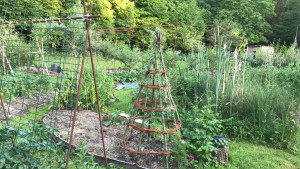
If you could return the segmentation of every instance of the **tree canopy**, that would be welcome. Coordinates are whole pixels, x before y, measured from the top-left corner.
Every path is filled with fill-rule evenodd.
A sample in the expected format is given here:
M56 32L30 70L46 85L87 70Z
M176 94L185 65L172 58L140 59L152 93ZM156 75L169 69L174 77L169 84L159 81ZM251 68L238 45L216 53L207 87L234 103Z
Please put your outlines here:
M118 27L125 27L139 25L159 24L182 25L201 25L214 24L222 21L227 23L248 40L249 44L266 44L280 39L280 42L293 43L296 34L297 28L300 24L300 0L87 0L87 4L94 3L93 14L100 14L102 18L93 20L94 29ZM69 9L70 5L68 0L20 0L16 1L8 0L0 0L0 7L6 5L6 10L2 12L2 19L11 20L28 20L40 18L46 18L52 15L57 16L62 16ZM189 32L203 33L202 30L190 29ZM39 1L42 5L37 5Z
M298 0L290 0L286 2L285 6L285 10L281 13L279 15L279 22L277 23L276 24L274 28L274 38L280 39L281 41L286 42L289 44L294 42L295 37L297 32L297 27L299 31L300 25L300 1ZM300 37L298 32L298 36L297 39L299 43L300 41Z

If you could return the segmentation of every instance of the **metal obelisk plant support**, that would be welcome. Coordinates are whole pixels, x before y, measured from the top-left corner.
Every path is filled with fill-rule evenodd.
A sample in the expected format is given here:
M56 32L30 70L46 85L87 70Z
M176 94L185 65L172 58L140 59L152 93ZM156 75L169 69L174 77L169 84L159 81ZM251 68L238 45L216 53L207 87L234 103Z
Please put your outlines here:
M87 44L89 44L89 50L91 58L92 67L94 80L95 92L97 100L98 111L99 117L100 125L102 140L104 154L106 166L108 168L107 156L106 153L104 137L103 133L103 129L101 113L101 109L99 99L98 91L97 87L97 83L95 71L94 61L92 49L91 44L91 40L89 32L90 26L90 20L88 19L86 19L86 32L87 30L86 36L84 50L81 68L79 81L75 106L73 117L69 142L68 152L67 155L66 166L65 168L67 169L70 157L71 150L74 132L74 128L76 120L76 114L78 106L78 102L79 98L81 85L82 79L82 74L83 74L85 58L86 54ZM85 0L83 1L84 9L84 13L87 17L86 3ZM92 5L91 3L90 14L91 15L92 13Z
M156 28L156 30L152 32L152 37L153 41L152 44L154 52L153 53L155 58L151 60L150 66L146 74L145 79L141 85L140 91L134 104L134 110L131 116L125 131L123 138L123 142L121 143L121 147L129 152L137 155L137 160L139 160L139 155L166 155L166 168L169 168L168 163L168 155L172 154L168 147L168 137L177 132L181 128L182 122L180 121L176 106L173 99L171 95L171 87L168 80L163 54L163 48L164 36L160 28ZM147 136L151 138L151 134L158 135L163 135L163 139L162 141L164 145L163 151L156 152L152 151L147 152L141 151L141 147L142 137L143 133L148 133ZM135 131L139 132L138 146L136 150L128 147L127 144L134 135ZM142 119L142 125L135 122L138 119ZM129 129L130 129L132 130L128 136Z

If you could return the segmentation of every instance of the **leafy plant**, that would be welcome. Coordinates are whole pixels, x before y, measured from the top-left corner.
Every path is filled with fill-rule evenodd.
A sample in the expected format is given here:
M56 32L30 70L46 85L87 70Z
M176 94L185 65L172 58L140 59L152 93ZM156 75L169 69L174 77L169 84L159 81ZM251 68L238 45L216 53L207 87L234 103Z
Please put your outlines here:
M198 107L194 107L192 111L188 111L184 113L186 117L183 117L184 121L182 131L183 137L186 141L188 153L192 154L195 161L198 161L195 163L204 163L207 165L215 164L216 162L215 158L212 156L212 152L216 152L219 145L215 144L214 137L215 136L221 133L222 125L222 120L220 120L220 116L216 113L211 110L211 106L205 106L201 109L196 108Z
M103 123L105 126L114 125L119 125L120 124L119 121L119 114L114 112L110 112L112 113L109 113L109 115L106 115L106 116L108 120Z
M43 93L51 91L54 87L53 83L51 82L53 78L48 76L42 75L29 74L29 73L19 71L15 73L15 77L10 74L8 74L3 76L2 81L3 87L6 95L14 97L18 97L26 95L30 95L29 96L34 94Z
M115 81L120 82L134 82L139 80L143 74L143 72L134 70L128 71L121 71L117 70L119 71L115 71L113 74Z
M80 139L80 144L78 148L76 148L76 149L73 153L74 156L71 163L70 164L70 168L91 168L95 169L98 168L102 168L104 167L100 167L98 163L95 163L93 157L91 156L87 156L87 145L81 140Z
M41 168L42 166L41 160L44 163L51 163L51 159L48 158L49 153L57 153L57 151L53 144L49 144L49 132L49 128L50 127L38 124L35 125L31 124L23 123L16 127L12 124L13 125L6 125L0 122L0 134L1 132L0 141L1 152L0 155L0 168ZM11 140L11 139L13 139L13 146Z
M79 100L78 105L86 109L92 110L94 111L98 110L96 94L95 93L95 89L93 75L91 67L88 64L85 68L81 85L80 96ZM59 103L59 107L67 108L70 107L74 107L77 91L77 82L75 78L71 76L65 80L60 84L57 86L61 86L61 88L62 92L58 96ZM97 86L99 97L100 105L102 108L104 104L112 95L113 90L114 86L113 82L113 78L103 70L101 68L97 68L96 70L97 80Z
M184 140L178 135L174 135L176 136L172 136L171 138L174 145L174 148L172 150L171 160L177 163L177 168L181 169L186 168L189 166L188 161L187 157L188 157L186 148L187 144L186 144L185 140Z

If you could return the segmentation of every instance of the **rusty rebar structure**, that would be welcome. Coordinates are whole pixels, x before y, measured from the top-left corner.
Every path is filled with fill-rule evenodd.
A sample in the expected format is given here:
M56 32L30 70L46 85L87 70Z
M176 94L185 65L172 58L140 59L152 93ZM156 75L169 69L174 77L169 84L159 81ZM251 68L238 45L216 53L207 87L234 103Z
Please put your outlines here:
M82 75L83 73L85 60L87 45L89 45L89 49L90 51L92 68L94 81L95 91L96 98L97 100L98 112L100 124L101 135L102 139L102 143L104 154L105 159L106 167L108 169L108 164L106 151L105 146L105 142L103 132L103 127L101 113L101 109L99 100L99 96L98 92L96 76L95 71L94 61L92 49L91 45L90 30L90 20L88 19L86 19L86 36L84 50L81 68L79 81L75 106L72 123L71 132L69 142L68 152L67 155L66 166L65 168L67 169L68 167L70 156L73 138L74 132L74 128L76 120L76 114L78 107L78 101L80 93L81 84L82 80ZM87 17L86 1L85 0L83 1L84 7L84 13ZM90 11L90 15L92 14L92 10L93 6L91 3Z

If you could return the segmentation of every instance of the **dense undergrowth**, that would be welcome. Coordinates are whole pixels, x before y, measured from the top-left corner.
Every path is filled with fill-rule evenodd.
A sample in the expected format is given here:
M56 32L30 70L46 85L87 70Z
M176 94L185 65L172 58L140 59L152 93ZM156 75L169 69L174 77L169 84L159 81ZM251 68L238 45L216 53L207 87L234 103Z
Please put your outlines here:
M194 119L198 117L203 117L203 113L194 114L190 112L198 112L197 109L209 105L213 105L213 110L221 115L215 118L222 121L222 132L216 132L215 134L221 133L231 139L245 140L264 144L283 149L288 149L296 153L299 149L299 142L297 138L299 137L299 96L298 92L300 88L299 83L299 72L300 66L298 61L299 51L292 52L294 60L284 66L280 66L274 64L275 60L264 63L258 67L251 65L251 62L244 59L242 55L228 54L224 50L221 56L216 53L216 58L215 67L207 65L209 59L206 53L191 54L187 60L189 67L181 68L177 70L177 75L172 77L173 94L177 103L181 109L183 120L187 117ZM275 53L275 57L279 55Z

